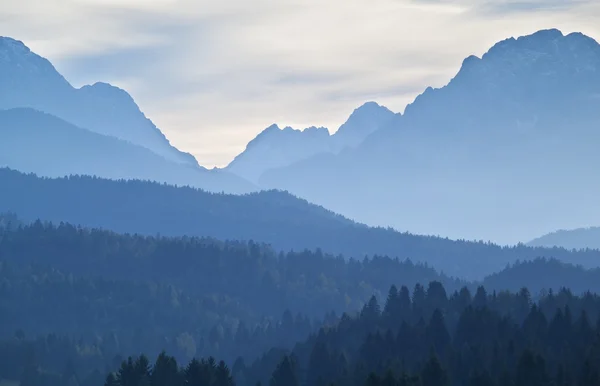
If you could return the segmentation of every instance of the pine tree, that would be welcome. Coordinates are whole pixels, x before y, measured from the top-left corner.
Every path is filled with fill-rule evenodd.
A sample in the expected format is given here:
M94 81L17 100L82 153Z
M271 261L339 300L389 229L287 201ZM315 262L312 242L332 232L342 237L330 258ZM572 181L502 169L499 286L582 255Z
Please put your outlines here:
M270 386L299 386L299 383L296 371L296 368L294 359L286 355L282 360L273 373L270 382Z
M229 369L224 361L220 361L215 371L215 381L214 386L234 386L234 382Z
M433 313L431 320L427 328L427 334L437 353L444 355L451 341L451 338L446 326L444 318L440 310L436 309Z
M442 367L436 355L432 352L429 359L426 363L421 373L422 386L448 386L448 379L446 371Z
M544 360L539 355L535 355L529 350L525 350L521 356L517 365L515 380L515 386L544 386L548 385L548 376L546 372Z
M182 382L176 359L174 357L168 356L163 350L157 358L150 377L150 382L151 386L179 386Z
M121 385L114 373L109 373L105 381L104 386L121 386Z

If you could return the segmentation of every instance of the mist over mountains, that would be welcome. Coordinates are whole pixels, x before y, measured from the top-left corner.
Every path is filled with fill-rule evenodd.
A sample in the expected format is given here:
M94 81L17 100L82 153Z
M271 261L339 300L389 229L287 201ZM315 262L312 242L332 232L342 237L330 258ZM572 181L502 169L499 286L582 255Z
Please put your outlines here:
M48 62L11 37L0 39L0 74L3 86L0 92L0 135L2 139L1 166L52 177L77 174L117 179L140 179L192 186L215 192L243 193L266 189L285 190L358 222L374 226L390 226L410 233L439 235L456 239L477 239L514 243L559 229L596 225L600 210L595 204L600 182L588 177L600 159L597 149L600 118L600 46L595 40L580 33L565 35L554 29L499 42L480 58L473 56L466 58L456 76L441 89L428 88L398 115L372 101L358 107L333 135L326 129L312 127L301 131L272 125L263 131L223 170L205 170L192 157L172 147L164 135L147 119L127 92L104 83L74 89Z

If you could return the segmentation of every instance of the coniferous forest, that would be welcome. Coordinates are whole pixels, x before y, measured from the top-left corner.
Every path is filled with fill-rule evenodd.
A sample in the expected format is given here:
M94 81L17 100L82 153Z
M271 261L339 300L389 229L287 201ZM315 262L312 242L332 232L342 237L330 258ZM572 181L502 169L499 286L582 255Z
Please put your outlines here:
M477 282L448 277L427 266L385 256L371 256L358 261L314 250L279 252L267 245L255 242L219 241L211 238L142 236L42 222L24 223L14 214L3 215L0 230L0 379L23 385L86 385L290 385L598 385L600 364L600 290L600 272L544 258L520 262Z

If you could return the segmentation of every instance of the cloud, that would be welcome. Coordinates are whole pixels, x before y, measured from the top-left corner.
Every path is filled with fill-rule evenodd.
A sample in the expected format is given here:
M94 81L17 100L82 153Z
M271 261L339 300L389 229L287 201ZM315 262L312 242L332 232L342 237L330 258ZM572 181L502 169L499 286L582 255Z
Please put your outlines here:
M503 15L519 13L527 13L547 11L552 12L571 9L591 3L589 0L524 0L526 1L519 0L515 1L505 0L496 0L494 1L486 1L476 7L476 11L483 14L494 15L502 14Z
M427 86L441 87L457 72L463 59L472 54L479 56L498 40L529 33L541 28L558 27L567 32L580 31L600 38L600 9L592 2L530 1L525 5L507 1L459 0L234 0L223 1L199 0L0 0L0 17L3 33L22 40L35 51L49 58L66 77L77 86L98 81L108 81L128 90L144 111L180 149L192 152L207 166L227 164L262 129L274 122L295 127L326 126L335 130L357 106L368 100L375 100L398 112Z

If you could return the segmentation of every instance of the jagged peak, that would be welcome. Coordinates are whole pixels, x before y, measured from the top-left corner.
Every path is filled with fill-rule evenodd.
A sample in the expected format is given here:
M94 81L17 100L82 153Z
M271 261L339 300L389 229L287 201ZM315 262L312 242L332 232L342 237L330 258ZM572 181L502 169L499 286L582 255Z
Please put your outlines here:
M316 133L321 134L321 133L325 134L326 133L328 137L330 134L329 129L325 127L321 126L319 127L315 126L311 126L311 127L306 128L302 131L309 133Z
M421 106L437 96L442 95L438 91L447 90L468 90L466 95L476 89L485 90L497 90L502 83L507 81L512 82L513 86L528 82L532 77L539 78L573 76L579 77L577 86L573 86L572 90L581 91L580 85L585 83L585 77L590 76L592 80L598 81L597 73L600 68L600 44L592 38L580 32L576 32L566 35L561 31L555 28L542 30L527 35L505 39L493 45L486 53L479 57L471 55L464 59L456 76L447 84L440 88L428 88L406 107L404 115L411 115L416 106ZM542 83L546 79L537 79ZM553 85L552 81L545 84Z
M513 37L500 41L494 45L480 58L474 55L465 58L457 75L450 83L453 83L455 79L466 76L483 67L496 64L506 66L512 56L516 58L514 65L517 66L528 62L532 62L541 55L556 56L564 52L564 47L575 51L580 47L590 48L597 51L600 59L600 44L594 39L579 32L571 33L565 36L559 29L544 29L529 35L521 36L517 38Z
M566 35L561 31L557 29L547 29L538 31L529 35L521 36L517 38L512 37L501 41L492 46L481 58L485 60L490 60L497 56L503 55L512 51L519 50L526 50L547 53L553 53L557 52L557 44L564 46L568 46L572 47L574 43L583 43L590 48L600 50L600 44L594 39L580 32L574 32Z
M313 126L306 128L303 130L295 129L290 126L285 126L284 128L280 128L277 124L272 124L266 128L261 132L252 140L247 144L247 149L261 142L270 137L275 136L283 135L287 136L292 135L298 135L304 133L307 135L320 135L329 136L330 134L328 129L324 127L319 127Z
M269 126L265 129L264 128L263 133L265 132L274 131L279 131L281 130L277 123L275 123Z
M527 35L520 36L516 38L512 37L502 40L493 45L487 52L484 57L488 54L503 50L508 47L512 47L515 45L519 45L525 43L531 44L532 46L544 44L548 42L551 42L564 37L564 34L560 30L556 29L546 29L544 30L540 30L531 34Z

